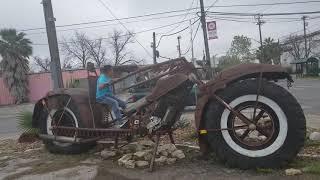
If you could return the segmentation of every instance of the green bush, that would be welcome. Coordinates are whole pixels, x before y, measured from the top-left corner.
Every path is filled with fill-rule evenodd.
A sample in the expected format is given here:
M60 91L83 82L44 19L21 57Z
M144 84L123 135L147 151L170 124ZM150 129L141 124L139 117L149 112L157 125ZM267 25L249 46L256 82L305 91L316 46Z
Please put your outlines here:
M78 88L80 85L80 80L79 79L75 79L71 78L69 82L66 83L66 88Z
M24 132L27 133L34 134L38 134L39 132L39 130L35 128L32 127L32 112L26 111L24 112L20 112L17 117L18 121L18 128Z

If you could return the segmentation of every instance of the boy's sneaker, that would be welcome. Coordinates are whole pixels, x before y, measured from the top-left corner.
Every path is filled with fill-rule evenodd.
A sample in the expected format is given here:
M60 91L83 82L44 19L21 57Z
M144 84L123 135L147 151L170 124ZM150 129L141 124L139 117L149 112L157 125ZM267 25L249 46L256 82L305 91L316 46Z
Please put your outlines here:
M113 127L117 128L121 128L126 124L128 120L126 119L119 119L118 121L117 119Z

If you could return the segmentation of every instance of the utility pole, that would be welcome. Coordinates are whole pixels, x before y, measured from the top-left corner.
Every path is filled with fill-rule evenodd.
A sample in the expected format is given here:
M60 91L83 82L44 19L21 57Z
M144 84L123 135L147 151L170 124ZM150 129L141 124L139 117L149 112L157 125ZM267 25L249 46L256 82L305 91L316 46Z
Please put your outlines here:
M257 23L256 23L259 27L260 44L261 51L262 55L262 59L266 58L264 57L263 44L262 34L261 27L261 26L266 22L261 20L262 15L260 14L259 14L255 16L255 18L257 21Z
M192 20L189 20L190 26L190 38L191 52L191 59L193 64L195 64L194 53L193 38L193 31L192 24Z
M213 73L215 72L211 72L211 67L210 56L208 40L207 33L206 16L205 18L206 14L205 13L203 0L200 0L201 17L200 18L202 26L204 39L205 50L206 58L207 63L206 61L206 63L208 67L208 68L210 71L209 73L212 78L212 73Z
M157 58L156 60L157 57L156 53L157 55L156 47L156 36L154 31L153 34L153 42L151 46L153 49L153 64L157 64Z
M180 42L181 36L179 36L177 37L178 41L178 43L177 50L178 48L179 57L181 57L181 46Z
M308 52L307 37L306 31L307 21L306 23L307 16L304 16L302 17L304 29L304 33L305 47L305 58L308 58Z
M44 0L42 1L43 7L45 20L46 24L46 28L48 41L50 53L51 61L51 74L53 82L53 85L54 89L63 88L63 82L61 69L60 62L59 51L56 33L55 20L56 20L53 14L53 12L51 0Z

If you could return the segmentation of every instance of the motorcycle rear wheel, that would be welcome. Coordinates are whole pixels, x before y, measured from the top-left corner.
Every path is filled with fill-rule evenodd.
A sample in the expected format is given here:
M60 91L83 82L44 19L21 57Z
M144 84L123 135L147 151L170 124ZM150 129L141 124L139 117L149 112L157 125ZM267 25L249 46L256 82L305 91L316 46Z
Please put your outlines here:
M56 109L51 109L50 114L45 110L41 113L40 120L40 128L41 134L50 135L54 135L54 132L52 130L52 126L55 124L66 127L75 127L73 128L83 127L79 111L75 103L71 100L68 107L63 107ZM48 151L54 154L78 154L86 152L93 148L95 145L95 143L85 143L81 144L67 143L63 143L52 140L43 140L44 145ZM69 98L64 96L60 96L58 101L66 105ZM59 136L61 134L55 134Z

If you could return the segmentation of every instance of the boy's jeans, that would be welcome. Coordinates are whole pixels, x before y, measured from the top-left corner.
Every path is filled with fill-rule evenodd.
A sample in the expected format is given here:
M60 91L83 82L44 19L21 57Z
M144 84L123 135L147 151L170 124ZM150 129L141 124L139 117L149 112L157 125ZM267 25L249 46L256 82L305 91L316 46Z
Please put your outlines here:
M127 108L126 107L126 103L118 98L112 95L106 95L101 97L100 97L95 100L99 103L105 104L111 106L113 112L116 117L114 118L119 119L123 118L122 117L120 110L119 106L120 107L123 109Z

